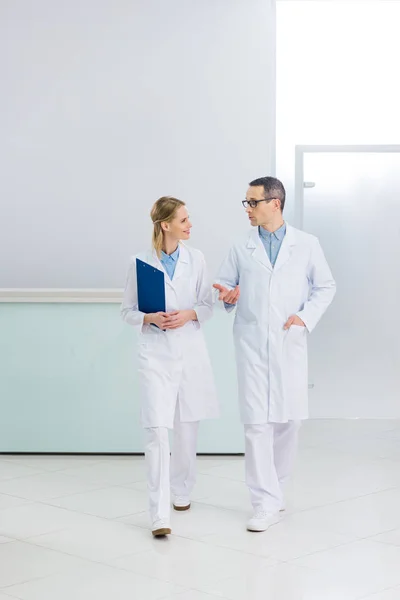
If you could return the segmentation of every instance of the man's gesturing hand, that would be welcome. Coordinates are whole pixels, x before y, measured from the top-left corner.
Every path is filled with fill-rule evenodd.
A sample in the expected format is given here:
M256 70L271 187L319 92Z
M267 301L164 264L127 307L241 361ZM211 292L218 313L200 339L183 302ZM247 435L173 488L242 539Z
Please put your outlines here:
M213 287L219 291L219 300L220 300L228 304L232 304L232 305L236 304L240 296L240 289L237 285L232 291L223 286L219 284L214 284Z

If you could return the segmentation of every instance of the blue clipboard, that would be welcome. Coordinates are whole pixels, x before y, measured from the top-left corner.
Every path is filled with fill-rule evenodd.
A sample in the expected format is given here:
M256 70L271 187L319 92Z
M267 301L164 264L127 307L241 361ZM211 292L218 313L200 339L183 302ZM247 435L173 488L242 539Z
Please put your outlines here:
M138 296L138 305L139 311L147 314L151 313L166 312L165 278L162 271L137 258L136 261L137 286Z

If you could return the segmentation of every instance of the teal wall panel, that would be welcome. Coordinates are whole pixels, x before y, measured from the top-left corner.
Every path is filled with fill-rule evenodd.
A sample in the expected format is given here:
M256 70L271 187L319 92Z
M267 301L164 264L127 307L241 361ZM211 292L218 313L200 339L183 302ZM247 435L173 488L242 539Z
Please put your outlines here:
M0 305L0 452L143 452L143 438L139 420L139 407L136 368L136 335L133 328L120 321L118 304L53 303L6 303ZM200 429L199 452L220 453L243 452L243 436L238 414L236 380L231 329L232 317L217 309L213 320L204 327L214 370L221 406L221 419L203 422Z

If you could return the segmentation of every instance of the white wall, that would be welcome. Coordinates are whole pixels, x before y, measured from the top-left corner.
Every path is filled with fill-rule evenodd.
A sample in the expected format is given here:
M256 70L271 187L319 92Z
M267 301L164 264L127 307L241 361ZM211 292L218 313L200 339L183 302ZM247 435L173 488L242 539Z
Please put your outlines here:
M148 214L152 204L160 195L171 194L187 200L194 223L193 244L202 248L215 268L237 233L247 226L240 203L250 179L273 171L274 125L274 0L34 0L2 0L0 7L0 117L1 209L0 230L0 287L123 287L128 256L149 242L150 227Z

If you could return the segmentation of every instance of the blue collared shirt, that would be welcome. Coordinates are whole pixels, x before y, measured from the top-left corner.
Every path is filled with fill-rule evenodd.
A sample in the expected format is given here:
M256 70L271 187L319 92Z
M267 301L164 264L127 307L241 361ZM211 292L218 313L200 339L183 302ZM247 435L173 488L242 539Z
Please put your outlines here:
M170 255L168 255L162 251L160 260L168 275L171 280L173 279L178 259L179 259L180 248L179 247Z
M286 223L284 223L279 229L272 233L266 230L259 226L259 235L262 242L264 246L272 266L274 267L282 244L284 238L286 233Z

